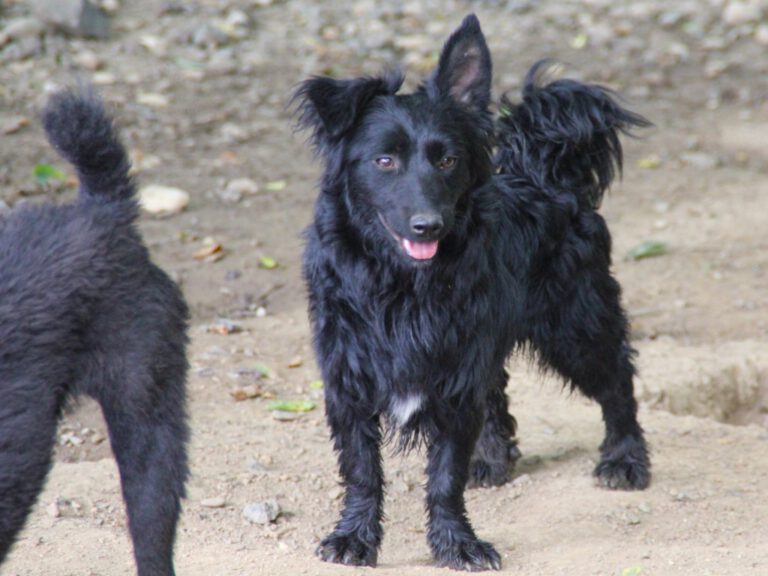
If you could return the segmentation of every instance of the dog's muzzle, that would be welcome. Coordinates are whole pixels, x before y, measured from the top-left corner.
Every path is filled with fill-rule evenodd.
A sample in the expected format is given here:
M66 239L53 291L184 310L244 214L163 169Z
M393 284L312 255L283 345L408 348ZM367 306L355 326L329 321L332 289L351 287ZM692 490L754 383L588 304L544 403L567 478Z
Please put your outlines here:
M393 231L381 213L378 213L380 221L384 227L396 241L405 253L411 258L418 261L425 262L431 260L437 253L439 246L439 240L423 241L416 241L401 237Z

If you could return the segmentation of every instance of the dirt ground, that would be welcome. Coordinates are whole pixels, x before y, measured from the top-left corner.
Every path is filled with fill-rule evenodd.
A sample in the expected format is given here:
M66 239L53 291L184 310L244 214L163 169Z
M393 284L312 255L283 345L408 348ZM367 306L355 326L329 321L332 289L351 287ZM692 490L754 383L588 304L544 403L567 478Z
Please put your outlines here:
M633 493L604 491L590 477L603 431L598 408L578 396L561 393L560 385L512 359L509 393L524 455L512 482L501 488L468 492L470 514L479 535L495 544L503 557L505 575L763 575L768 573L768 210L768 2L712 0L613 2L442 1L325 3L308 0L107 1L113 30L105 41L66 36L42 24L28 2L4 0L0 12L0 211L26 201L65 201L74 195L71 185L35 183L33 167L40 162L69 170L45 144L36 115L47 91L79 77L93 80L114 108L134 156L140 183L177 186L192 196L187 210L167 218L143 217L141 226L155 259L180 282L192 307L190 395L192 476L177 539L176 560L179 575L372 574L410 576L446 573L431 566L424 531L422 454L387 458L386 536L377 570L345 568L317 561L313 549L336 520L341 491L323 417L300 277L301 229L309 222L319 169L300 134L294 133L288 104L290 89L309 74L359 75L400 64L412 85L432 66L441 43L466 12L478 13L494 56L495 91L515 93L528 66L542 57L556 57L570 76L613 86L657 126L627 141L624 179L611 190L602 208L614 235L615 272L621 281L638 354L641 419L652 448L654 480L649 490ZM49 483L1 574L10 576L121 576L134 572L116 469L97 408L87 400L65 413ZM276 421L267 407L270 398L316 400L318 408L290 421ZM276 499L283 512L271 525L250 524L241 515L246 504ZM639 260L625 258L628 251L648 239L665 243L666 254ZM223 246L223 258L200 260L193 255L213 242ZM236 402L232 390L258 386L263 396ZM249 178L241 193L228 183ZM263 256L276 260L277 268L264 267Z

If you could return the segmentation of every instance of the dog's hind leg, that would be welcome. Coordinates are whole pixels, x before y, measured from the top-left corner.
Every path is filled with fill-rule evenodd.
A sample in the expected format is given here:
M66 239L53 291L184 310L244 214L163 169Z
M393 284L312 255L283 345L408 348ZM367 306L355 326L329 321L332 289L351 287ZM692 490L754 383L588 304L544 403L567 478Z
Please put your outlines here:
M633 352L626 341L611 341L614 336L608 330L596 340L563 350L559 359L553 361L559 363L561 372L576 386L589 397L595 399L601 407L607 435L600 447L601 457L594 473L599 483L605 487L615 489L644 489L649 485L651 477L649 456L642 429L637 420L637 404L633 394L633 378L634 370L631 359Z
M26 378L8 382L0 373L0 564L4 560L13 544L42 488L51 465L52 451L55 440L56 427L61 401L47 384L43 387Z
M515 438L516 420L508 411L508 401L505 391L509 375L503 367L498 370L498 374L493 383L486 402L485 415L483 426L470 461L470 474L468 484L469 488L504 485L510 478L515 464L521 455Z
M186 308L175 288L158 271L130 296L122 294L110 308L110 314L101 314L88 339L99 339L87 360L87 368L79 389L95 398L101 406L107 425L112 448L118 465L136 562L139 576L170 576L174 574L173 551L177 523L188 474L186 447L188 432L186 421Z
M128 375L125 385L147 388L147 402L136 402L134 397L122 402L116 398L109 398L106 402L102 401L102 408L108 427L111 444L119 468L123 493L139 576L170 576L174 574L173 561L173 549L177 521L180 513L180 500L184 495L184 484L187 474L185 443L187 434L183 411L183 373L173 369L150 383L136 381L137 374ZM141 374L138 378L149 377Z
M479 412L473 408L463 410L444 419L429 446L427 471L428 479L427 483L428 541L438 565L459 570L475 571L493 569L498 570L501 566L501 558L491 544L478 539L467 517L464 494L469 475L469 465L473 447L479 435L482 424Z
M600 485L610 488L643 489L649 485L651 476L648 452L642 430L637 420L637 404L633 394L633 378L635 372L632 359L634 353L628 341L628 324L620 303L620 288L615 279L610 275L607 258L595 257L564 278L553 267L549 282L555 282L537 293L548 295L543 308L535 311L536 317L529 320L532 327L532 342L539 352L543 364L557 370L572 385L600 404L606 429L606 437L601 446L601 459L594 471ZM584 253L589 249L582 245L581 249Z
M352 409L344 405L343 400L327 407L328 420L338 456L341 477L346 490L343 510L333 532L321 541L316 553L322 560L349 565L362 565L375 566L383 533L381 524L383 513L383 471L380 453L381 433L379 417L366 418L352 413Z

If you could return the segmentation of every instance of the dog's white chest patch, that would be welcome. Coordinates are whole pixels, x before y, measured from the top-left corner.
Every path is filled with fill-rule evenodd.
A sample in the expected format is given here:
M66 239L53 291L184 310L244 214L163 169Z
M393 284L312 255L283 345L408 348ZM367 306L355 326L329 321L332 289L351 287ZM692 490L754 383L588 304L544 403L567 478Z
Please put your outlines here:
M390 408L390 415L397 425L401 427L405 425L414 414L419 411L424 401L424 396L420 395L412 395L405 397L397 397L393 399Z

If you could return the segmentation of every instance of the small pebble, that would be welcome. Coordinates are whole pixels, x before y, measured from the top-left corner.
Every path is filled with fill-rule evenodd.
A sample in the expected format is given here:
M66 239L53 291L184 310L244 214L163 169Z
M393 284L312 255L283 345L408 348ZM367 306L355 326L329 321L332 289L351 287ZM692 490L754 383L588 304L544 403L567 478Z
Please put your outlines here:
M271 414L273 419L279 421L294 421L300 419L304 414L297 412L292 412L280 410L273 410Z
M237 193L241 195L256 195L259 191L259 185L253 180L249 178L237 178L228 182L226 186L225 191L232 193Z
M86 50L76 54L73 58L74 62L80 67L86 70L94 71L102 67L103 61L99 58L97 54L90 50Z
M177 213L183 210L188 205L190 197L186 191L177 188L159 185L154 184L143 187L139 192L139 202L141 207L147 212L154 215L169 215Z
M511 483L512 486L518 486L516 487L525 486L532 484L532 479L530 475L526 473L521 475L514 479Z
M723 11L722 18L724 23L730 26L738 26L749 23L759 21L762 16L762 9L759 2L753 1L741 1L733 0L727 4Z
M279 504L276 499L271 499L266 501L248 504L243 509L242 515L249 523L256 524L267 525L274 522L281 513L281 509Z
M49 517L54 518L59 518L61 515L61 511L58 504L58 501L53 501L46 507L46 511Z
M216 496L214 497L208 498L201 500L200 505L207 508L223 508L226 504L226 499L222 496Z
M690 166L700 169L712 169L718 167L720 164L720 159L715 155L709 154L702 152L686 152L680 155L680 159Z

